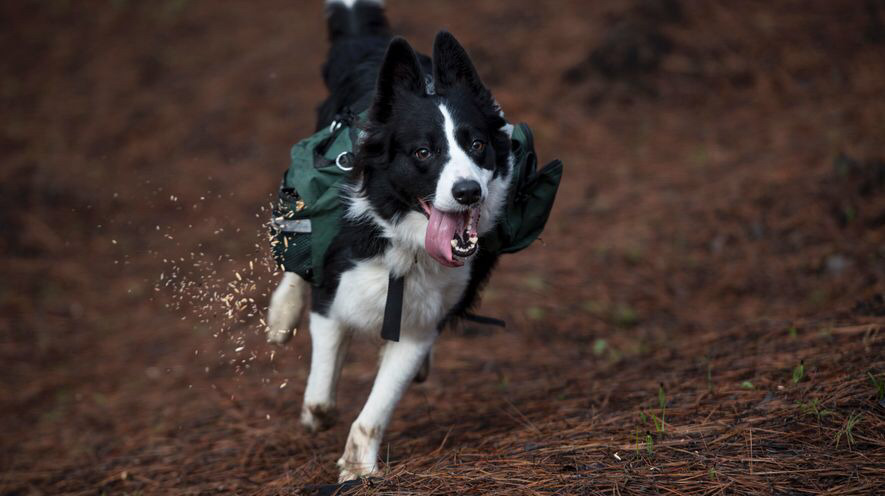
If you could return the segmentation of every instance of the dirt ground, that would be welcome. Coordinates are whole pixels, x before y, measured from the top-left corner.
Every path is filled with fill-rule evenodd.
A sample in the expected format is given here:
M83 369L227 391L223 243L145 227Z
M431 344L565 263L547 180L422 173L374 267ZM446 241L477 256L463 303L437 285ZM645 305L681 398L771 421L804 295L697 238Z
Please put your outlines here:
M541 242L504 260L487 289L480 312L507 320L507 330L465 324L439 340L430 379L407 392L384 441L383 478L356 486L356 492L430 494L872 494L885 485L885 103L885 3L878 1L687 2L680 1L388 1L392 25L426 53L437 28L447 27L463 42L510 119L531 124L542 161L560 157L567 166L560 195ZM306 328L282 349L263 343L260 319L273 281L263 223L293 142L311 133L315 107L325 94L319 71L326 48L321 1L18 1L0 5L0 130L0 494L293 494L333 482L349 424L367 397L376 361L372 345L355 346L342 376L339 425L313 437L299 429L298 412L310 357Z

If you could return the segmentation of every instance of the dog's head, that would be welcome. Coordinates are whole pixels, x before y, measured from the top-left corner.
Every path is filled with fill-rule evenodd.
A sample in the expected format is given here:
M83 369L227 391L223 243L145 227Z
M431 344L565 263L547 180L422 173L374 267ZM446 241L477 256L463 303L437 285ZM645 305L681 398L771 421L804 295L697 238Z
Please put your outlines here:
M451 34L442 31L435 38L432 65L432 84L425 76L415 52L403 38L396 38L389 45L378 76L375 95L369 114L369 118L356 160L356 173L362 184L362 193L372 210L389 225L410 224L423 238L419 240L431 256L445 266L459 266L477 250L479 236L493 227L506 196L511 170L510 127L490 92L483 84L466 52Z

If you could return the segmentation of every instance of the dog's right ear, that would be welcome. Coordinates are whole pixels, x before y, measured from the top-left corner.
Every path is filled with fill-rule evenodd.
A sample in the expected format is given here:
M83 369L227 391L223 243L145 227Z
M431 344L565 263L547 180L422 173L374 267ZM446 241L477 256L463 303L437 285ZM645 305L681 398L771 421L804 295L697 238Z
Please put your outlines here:
M374 122L383 123L387 121L391 115L396 98L403 93L410 93L422 96L425 92L425 84L421 69L415 52L406 40L400 37L396 37L389 43L377 80L375 98L370 113L370 117Z

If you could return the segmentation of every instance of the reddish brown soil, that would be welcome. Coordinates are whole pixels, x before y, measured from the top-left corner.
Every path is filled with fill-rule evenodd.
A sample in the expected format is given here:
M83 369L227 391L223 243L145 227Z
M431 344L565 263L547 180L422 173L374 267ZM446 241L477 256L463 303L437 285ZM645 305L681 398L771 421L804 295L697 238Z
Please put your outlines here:
M398 409L385 441L384 477L361 492L466 493L870 494L885 485L885 410L870 379L885 380L882 327L885 323L885 77L882 4L878 1L696 2L674 2L492 1L389 2L394 27L426 52L436 28L449 27L463 42L511 119L531 123L542 159L563 158L568 170L543 241L504 260L486 292L481 312L508 320L507 331L467 326L442 336L429 382L412 388ZM292 142L312 132L313 110L325 93L318 72L325 50L321 2L100 1L21 1L0 6L0 100L4 112L0 137L0 364L0 494L286 494L336 479L334 463L373 378L374 349L356 345L342 379L342 422L328 432L309 437L296 422L310 354L306 331L273 354L257 332L259 318L251 304L229 318L219 298L236 289L263 306L271 283L261 225ZM660 417L659 387L667 404L662 429L651 416Z

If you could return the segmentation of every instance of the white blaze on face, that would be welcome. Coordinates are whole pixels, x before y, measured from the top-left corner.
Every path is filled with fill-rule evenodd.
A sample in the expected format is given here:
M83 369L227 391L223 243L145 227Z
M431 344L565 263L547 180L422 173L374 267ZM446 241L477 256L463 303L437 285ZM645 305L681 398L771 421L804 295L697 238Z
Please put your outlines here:
M489 186L494 174L492 170L482 168L471 159L458 143L455 136L456 125L451 114L444 104L440 104L439 109L444 119L444 131L448 146L449 161L443 166L436 188L434 206L441 211L457 211L462 210L466 207L456 201L452 193L453 186L460 180L474 180L480 184L482 191L481 201L485 200L489 193Z

